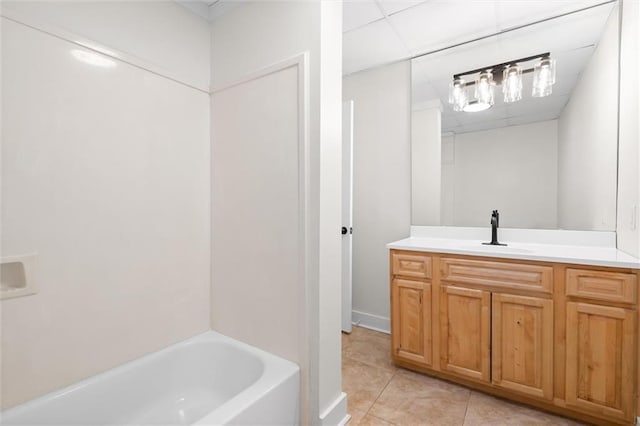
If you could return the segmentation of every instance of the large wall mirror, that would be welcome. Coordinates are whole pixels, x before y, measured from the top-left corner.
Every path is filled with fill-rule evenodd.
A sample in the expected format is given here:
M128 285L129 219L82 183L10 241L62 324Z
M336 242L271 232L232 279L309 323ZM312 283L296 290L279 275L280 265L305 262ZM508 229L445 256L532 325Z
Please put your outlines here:
M412 225L488 226L492 209L499 209L501 227L614 231L616 226L617 146L618 130L619 6L617 2L609 2L533 24L501 31L496 35L444 49L412 60Z

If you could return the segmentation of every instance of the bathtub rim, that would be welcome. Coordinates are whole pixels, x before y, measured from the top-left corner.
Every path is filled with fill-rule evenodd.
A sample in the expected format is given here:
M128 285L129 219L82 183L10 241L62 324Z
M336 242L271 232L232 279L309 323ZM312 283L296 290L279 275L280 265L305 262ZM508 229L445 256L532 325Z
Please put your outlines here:
M263 370L261 375L247 387L191 424L192 426L210 424L212 420L219 424L230 420L259 399L264 395L300 372L300 367L293 362L212 330L208 330L185 339L153 352L148 353L59 389L47 393L5 410L0 410L0 426L10 426L5 423L5 416L18 416L42 402L53 400L70 392L79 391L84 388L118 373L125 373L144 363L148 362L184 347L201 342L220 342L234 346L257 357L263 364Z

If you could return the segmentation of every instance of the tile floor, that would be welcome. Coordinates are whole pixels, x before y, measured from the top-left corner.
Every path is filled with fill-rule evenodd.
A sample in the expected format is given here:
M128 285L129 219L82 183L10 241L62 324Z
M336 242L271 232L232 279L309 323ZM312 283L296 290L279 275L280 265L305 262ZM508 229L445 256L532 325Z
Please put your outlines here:
M390 335L358 327L354 327L352 334L342 334L343 374L343 389L348 395L348 411L352 418L348 426L379 426L394 425L399 426L436 425L440 426L455 425L459 426L510 425L556 425L573 426L583 424L577 422L486 395L457 385L421 374L395 367L392 362L390 354Z

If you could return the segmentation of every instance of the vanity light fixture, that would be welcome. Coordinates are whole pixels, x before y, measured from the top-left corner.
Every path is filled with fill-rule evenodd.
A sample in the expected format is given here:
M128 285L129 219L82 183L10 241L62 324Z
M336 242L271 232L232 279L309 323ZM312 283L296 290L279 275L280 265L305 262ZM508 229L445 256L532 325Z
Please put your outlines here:
M454 75L449 87L449 103L453 105L454 111L476 112L485 110L494 105L494 89L496 85L502 85L503 100L506 104L522 100L523 80L522 75L533 72L533 82L532 97L542 97L551 95L556 73L555 60L550 57L550 52L544 53L477 69ZM533 61L538 60L532 68L524 68L518 64ZM470 98L467 92L469 86L474 86L474 97ZM477 75L475 79L468 82L462 76Z

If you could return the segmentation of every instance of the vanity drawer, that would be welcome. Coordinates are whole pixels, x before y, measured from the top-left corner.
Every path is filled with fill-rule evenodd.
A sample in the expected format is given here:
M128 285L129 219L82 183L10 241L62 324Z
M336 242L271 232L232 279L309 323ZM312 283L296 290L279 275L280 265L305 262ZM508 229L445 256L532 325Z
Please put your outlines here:
M636 303L637 280L636 276L632 274L602 271L577 269L566 269L566 295L573 296L589 299L609 302L632 303Z
M442 258L440 262L441 268L441 280L465 284L489 286L531 291L542 293L553 294L553 267L527 264L452 258Z
M396 252L392 252L392 273L395 275L399 275L407 277L420 278L431 278L431 256L416 253Z

